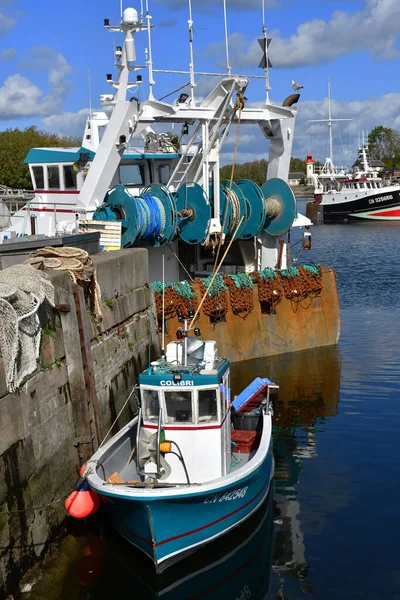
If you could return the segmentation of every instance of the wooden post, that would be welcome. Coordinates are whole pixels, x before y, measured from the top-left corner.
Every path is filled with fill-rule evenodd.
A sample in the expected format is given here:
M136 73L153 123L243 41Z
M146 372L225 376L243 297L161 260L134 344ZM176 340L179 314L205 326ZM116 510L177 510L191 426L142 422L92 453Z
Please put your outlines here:
M68 375L68 380L70 391L73 416L75 428L75 446L77 447L80 465L86 462L92 455L97 446L96 433L95 427L89 411L89 407L86 400L87 396L80 340L80 335L77 312L74 308L75 306L75 300L72 287L74 283L71 281L67 283L71 291L56 285L57 295L56 302L59 304L68 304L71 308L70 312L60 312L60 316L62 328Z

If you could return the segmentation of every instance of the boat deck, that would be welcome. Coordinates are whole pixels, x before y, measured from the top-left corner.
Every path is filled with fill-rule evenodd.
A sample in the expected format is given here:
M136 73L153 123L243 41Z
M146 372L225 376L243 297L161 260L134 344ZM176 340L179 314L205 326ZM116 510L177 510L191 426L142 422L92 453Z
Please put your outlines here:
M256 452L256 450L254 450L249 453L234 452L232 455L232 465L230 471L231 472L237 471L245 465L252 459ZM118 473L118 475L122 480L127 482L130 481L140 479L137 473L136 464L135 460L133 458L130 463L125 465Z

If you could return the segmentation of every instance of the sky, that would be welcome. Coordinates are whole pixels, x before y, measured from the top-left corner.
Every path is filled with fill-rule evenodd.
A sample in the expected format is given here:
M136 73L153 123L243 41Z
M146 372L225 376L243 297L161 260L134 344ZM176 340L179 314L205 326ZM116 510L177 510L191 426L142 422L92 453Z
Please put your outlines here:
M268 52L273 66L270 72L270 100L279 104L292 92L291 80L303 84L294 134L293 156L303 158L309 152L322 162L329 153L328 130L326 123L307 123L312 119L327 119L327 81L331 81L333 117L353 120L333 124L334 162L338 165L354 163L359 138L378 125L400 129L400 0L264 0L264 22L272 41ZM111 92L106 80L106 73L115 74L113 47L121 43L119 36L104 30L103 19L109 17L111 25L119 22L121 0L109 0L56 2L47 0L0 0L0 130L34 125L47 132L81 137L91 101L93 109L99 108L98 95ZM149 0L149 12L152 17L153 68L187 70L189 61L188 36L188 0ZM261 37L263 19L262 0L226 0L229 58L234 74L263 75L258 66L261 56L257 38ZM192 0L195 70L226 72L223 0ZM257 129L248 127L241 131L237 162L268 157L268 147ZM168 75L156 73L153 91L157 99L189 82L188 75ZM246 92L247 102L259 106L265 97L263 80L251 80ZM145 49L148 45L147 34L142 32L136 36L137 63L145 65ZM197 78L196 97L203 97L217 81L213 78ZM232 132L222 154L222 163L231 163L235 136ZM148 90L145 82L137 93L145 100ZM124 0L124 8L132 6L140 12L140 1L129 3ZM168 98L172 103L177 94Z

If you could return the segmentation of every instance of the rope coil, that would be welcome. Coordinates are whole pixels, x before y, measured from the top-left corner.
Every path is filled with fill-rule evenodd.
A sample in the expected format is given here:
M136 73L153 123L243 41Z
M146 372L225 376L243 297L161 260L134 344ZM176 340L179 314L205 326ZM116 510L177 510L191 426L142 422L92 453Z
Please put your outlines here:
M164 233L166 220L165 209L161 200L149 194L143 194L142 196L135 198L137 205L137 210L139 229L138 239L141 240L151 237L157 238L160 236L162 237Z

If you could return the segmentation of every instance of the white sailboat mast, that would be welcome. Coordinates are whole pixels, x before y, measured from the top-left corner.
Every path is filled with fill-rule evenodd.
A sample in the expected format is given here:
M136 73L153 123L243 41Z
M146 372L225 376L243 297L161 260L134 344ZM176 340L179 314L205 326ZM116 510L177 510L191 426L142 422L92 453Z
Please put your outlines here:
M330 78L328 78L328 119L316 119L307 121L307 124L312 123L323 122L328 123L329 139L329 155L330 163L333 164L333 141L332 124L333 122L348 121L352 121L353 119L332 118L331 95L331 85Z
M330 78L328 78L328 119L329 141L329 150L330 154L329 154L331 162L333 162L333 145L332 124L331 102L331 87Z
M189 32L189 37L190 59L189 69L190 75L190 81L191 99L193 106L195 101L194 94L194 89L196 85L195 81L194 72L194 64L193 41L193 30L192 9L192 5L191 0L189 0L189 18L188 22Z

